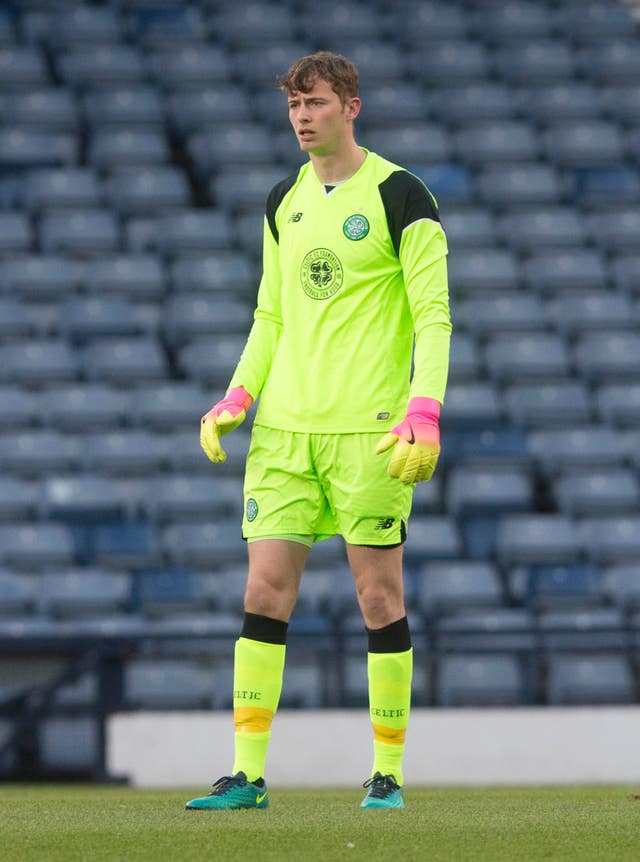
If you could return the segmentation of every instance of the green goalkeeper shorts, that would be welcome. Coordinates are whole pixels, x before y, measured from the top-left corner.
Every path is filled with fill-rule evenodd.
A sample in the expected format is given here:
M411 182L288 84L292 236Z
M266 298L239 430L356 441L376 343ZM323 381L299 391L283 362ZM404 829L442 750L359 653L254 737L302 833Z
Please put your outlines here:
M314 542L340 533L350 545L393 546L404 542L411 507L413 488L387 476L389 453L375 455L375 447L380 437L380 433L312 434L283 431L254 424L245 470L243 536L247 540L288 535L310 536Z

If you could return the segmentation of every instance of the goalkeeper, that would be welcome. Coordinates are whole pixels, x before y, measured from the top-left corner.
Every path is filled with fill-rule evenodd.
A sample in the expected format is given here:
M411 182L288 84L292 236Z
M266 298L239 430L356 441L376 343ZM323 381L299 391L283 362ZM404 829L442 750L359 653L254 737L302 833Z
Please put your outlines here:
M368 686L373 738L373 763L362 808L402 808L402 759L410 705L412 646L403 597L402 556L414 484L431 479L439 454L439 415L446 384L451 330L446 269L447 244L433 196L415 175L356 144L353 125L360 109L357 69L345 58L325 51L299 59L279 82L289 104L289 118L302 151L310 156L298 172L276 185L268 196L264 227L263 272L253 327L225 397L201 419L201 445L212 462L225 460L220 437L240 424L260 394L245 471L243 534L248 543L249 566L243 627L235 649L234 685L235 761L230 775L217 780L210 795L189 801L188 809L264 808L268 803L264 772L271 725L281 690L288 622L294 607L306 558L313 543L337 534L343 536L368 639Z

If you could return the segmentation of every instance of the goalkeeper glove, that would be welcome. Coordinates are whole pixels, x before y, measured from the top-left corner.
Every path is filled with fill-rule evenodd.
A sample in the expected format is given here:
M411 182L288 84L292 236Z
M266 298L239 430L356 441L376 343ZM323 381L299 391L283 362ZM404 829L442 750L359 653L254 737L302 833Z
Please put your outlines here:
M217 463L226 461L226 454L221 446L219 438L239 426L246 419L246 414L253 402L253 398L242 386L228 390L224 398L215 404L201 419L200 444L205 453L211 461Z
M429 480L433 475L440 451L439 417L441 404L433 398L417 397L409 401L405 418L379 441L376 450L377 455L394 447L387 472L390 477L397 478L406 485Z

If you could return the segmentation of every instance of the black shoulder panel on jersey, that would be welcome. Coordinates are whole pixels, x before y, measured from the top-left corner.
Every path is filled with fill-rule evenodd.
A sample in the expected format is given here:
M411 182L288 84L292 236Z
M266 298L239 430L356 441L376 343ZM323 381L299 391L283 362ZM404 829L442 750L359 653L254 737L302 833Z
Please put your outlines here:
M426 218L440 222L437 206L434 199L424 184L413 174L405 170L400 170L392 172L389 177L379 184L379 190L385 210L390 233L396 254L398 254L403 230L409 225L418 220Z
M271 231L277 244L279 240L279 233L276 224L276 212L282 201L288 192L293 187L298 177L297 173L286 178L274 186L268 196L266 208L266 215Z

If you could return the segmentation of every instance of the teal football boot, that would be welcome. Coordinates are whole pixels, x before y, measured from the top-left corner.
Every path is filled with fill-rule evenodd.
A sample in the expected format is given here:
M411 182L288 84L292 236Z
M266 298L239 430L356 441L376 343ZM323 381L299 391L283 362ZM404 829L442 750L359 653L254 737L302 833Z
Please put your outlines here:
M248 782L245 772L239 772L232 776L223 776L213 784L211 792L206 796L193 799L186 803L185 808L189 810L226 810L252 808L266 808L268 804L267 788L264 779L260 778L253 782Z
M383 775L379 772L376 772L373 777L364 782L363 787L368 788L368 792L360 806L362 808L396 808L400 809L405 807L403 796L402 789L397 783L393 775Z

